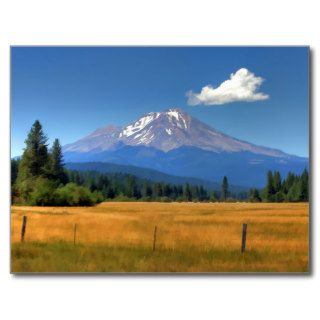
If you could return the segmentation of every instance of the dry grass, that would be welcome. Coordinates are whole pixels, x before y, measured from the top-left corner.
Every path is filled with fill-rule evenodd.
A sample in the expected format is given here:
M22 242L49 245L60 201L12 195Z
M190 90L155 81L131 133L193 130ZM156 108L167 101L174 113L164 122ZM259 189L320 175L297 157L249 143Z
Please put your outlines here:
M281 272L308 272L308 204L303 203L291 204L207 203L153 203L125 202L121 203L112 202L101 204L95 207L12 207L12 272L45 271L63 272L72 271L111 271L115 272L130 271L147 272L151 271L202 272L238 272L268 271ZM241 233L242 223L248 223L247 250L245 257L240 254ZM21 223L23 214L28 216L26 243L19 244ZM156 224L158 228L157 248L156 254L152 252L153 229ZM77 222L77 246L73 247L73 227Z

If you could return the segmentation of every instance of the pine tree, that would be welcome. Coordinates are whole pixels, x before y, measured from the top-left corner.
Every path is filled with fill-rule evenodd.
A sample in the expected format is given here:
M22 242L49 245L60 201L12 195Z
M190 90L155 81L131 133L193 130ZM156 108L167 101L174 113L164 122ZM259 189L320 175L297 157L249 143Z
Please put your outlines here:
M203 201L207 199L207 193L203 186L201 185L199 189L199 200L202 201Z
M38 120L36 120L33 125L25 141L26 146L20 161L19 166L17 178L17 190L23 202L28 202L31 193L34 189L36 179L41 176L45 176L49 158L47 146L47 138L42 129L42 126Z
M274 188L274 180L272 171L269 170L267 174L267 179L266 194L266 200L269 202L273 202L274 200L275 189Z
M16 181L18 174L18 169L20 160L18 159L11 159L11 185L13 186Z
M222 186L222 200L226 201L229 193L228 187L229 189L228 180L226 176L223 177Z
M51 150L50 157L51 161L50 170L50 174L52 178L60 183L65 184L67 183L67 178L66 174L64 170L64 164L63 160L62 149L60 143L58 139L55 139Z
M254 189L250 189L249 194L249 201L252 202L261 202L262 200L260 196L259 191L257 188L252 188Z
M279 171L275 171L273 177L273 181L274 193L276 193L280 191L281 191L282 184L281 183L281 176Z
M295 202L299 201L300 195L300 184L298 179L296 179L292 186L290 188L287 195L287 201L291 202Z
M191 189L189 183L186 183L186 184L183 191L183 195L185 200L188 201L192 201L192 194Z
M214 191L213 190L210 194L210 201L212 202L216 202L217 201L219 197L217 193Z
M309 177L308 172L305 168L300 178L300 185L299 200L302 201L308 201L309 199L309 185L308 187L309 181Z
M39 176L44 173L44 169L48 162L47 138L42 129L42 126L38 120L36 120L33 125L31 129L25 142L26 146L23 153L20 163L19 170L20 179L23 178L35 178Z
M295 175L291 172L289 172L286 179L284 181L282 185L282 189L285 194L287 194L290 188L291 188L295 181Z
M137 187L136 180L134 176L128 176L127 178L126 189L126 193L125 195L130 198L137 198L139 197L139 193Z
M144 181L142 191L142 196L146 198L151 198L152 196L152 189L149 182L148 181Z
M154 186L154 195L156 198L164 196L163 195L163 191L161 183L155 183Z

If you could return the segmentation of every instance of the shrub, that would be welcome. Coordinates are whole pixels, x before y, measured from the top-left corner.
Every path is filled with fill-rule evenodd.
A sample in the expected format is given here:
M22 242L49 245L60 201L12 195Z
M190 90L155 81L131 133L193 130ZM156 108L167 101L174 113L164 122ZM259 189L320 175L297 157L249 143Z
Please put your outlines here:
M31 205L43 206L50 205L55 205L56 203L56 197L55 193L57 185L56 182L54 182L48 179L41 177L37 179L36 180L33 186L33 191L30 192L29 198L27 202Z
M119 195L110 201L123 202L129 202L136 201L136 199L135 198L131 198L126 196L122 194Z
M275 195L275 202L284 202L285 198L285 196L283 192L282 191L278 191Z
M90 206L102 201L102 194L97 192L92 193L89 189L83 186L79 186L74 183L69 183L64 186L57 189L55 193L58 205L75 206L77 205L82 206Z

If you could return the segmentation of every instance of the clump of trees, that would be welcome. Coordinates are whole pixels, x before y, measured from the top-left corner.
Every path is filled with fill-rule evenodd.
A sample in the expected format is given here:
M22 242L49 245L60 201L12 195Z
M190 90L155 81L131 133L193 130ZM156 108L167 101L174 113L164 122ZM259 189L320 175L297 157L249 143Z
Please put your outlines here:
M80 205L89 206L102 201L104 197L98 191L92 192L87 188L68 181L68 177L64 168L61 146L58 139L55 139L51 149L48 149L47 138L43 131L42 126L37 119L31 129L25 142L25 148L21 159L11 161L11 168L12 202L21 204L32 205L59 205L63 206L76 205Z
M297 175L291 172L289 172L286 178L282 180L280 173L277 171L268 171L267 176L267 183L265 188L259 192L259 190L255 188L249 191L249 201L254 202L262 202L260 201L269 202L305 202L309 201L309 175L307 170L305 168L301 175Z

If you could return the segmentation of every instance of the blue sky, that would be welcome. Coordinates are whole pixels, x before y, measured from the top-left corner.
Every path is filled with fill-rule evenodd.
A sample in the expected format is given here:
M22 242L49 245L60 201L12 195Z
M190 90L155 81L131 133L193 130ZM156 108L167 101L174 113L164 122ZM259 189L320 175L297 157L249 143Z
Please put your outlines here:
M178 48L172 47L86 47L13 47L11 54L11 86L12 156L21 155L26 136L35 119L39 119L51 142L56 137L64 144L74 142L98 128L111 124L123 126L150 111L162 111L172 107L179 107L199 119L209 124L216 129L240 139L264 146L280 149L288 153L308 157L308 48L302 47L182 47ZM207 99L204 95L198 96L196 104L191 106L186 93L192 90L194 98L205 87L214 89L243 67L256 79L262 78L255 91L263 94L263 98L249 102L242 99L225 98L225 92L215 91L219 98ZM232 85L227 94L234 96L232 92ZM223 101L218 105L213 101Z

